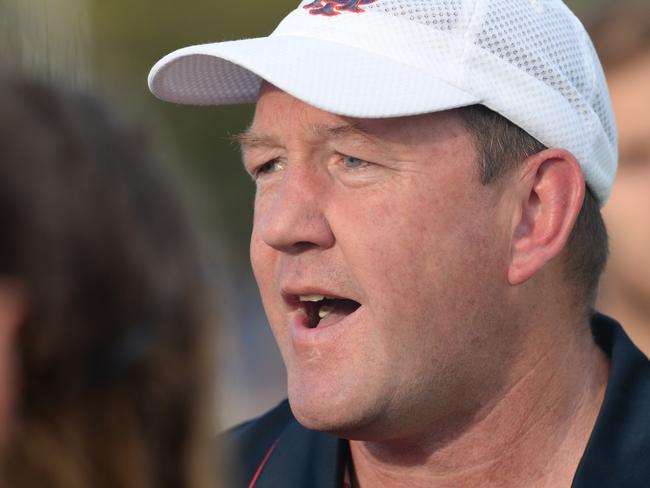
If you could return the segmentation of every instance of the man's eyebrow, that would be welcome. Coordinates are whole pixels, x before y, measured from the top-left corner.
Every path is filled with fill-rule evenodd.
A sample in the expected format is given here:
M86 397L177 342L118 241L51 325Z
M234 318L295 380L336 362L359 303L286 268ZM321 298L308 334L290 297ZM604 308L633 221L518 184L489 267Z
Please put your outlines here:
M280 145L279 141L275 137L257 133L248 128L245 132L230 135L229 138L233 143L238 143L242 148L263 147L276 147Z
M373 138L356 123L347 123L335 126L322 124L315 124L309 127L310 132L316 137L322 139L340 139L355 136L370 140ZM232 142L237 143L244 148L265 147L277 147L282 145L276 137L270 135L258 133L250 128L241 133L231 135L229 138Z

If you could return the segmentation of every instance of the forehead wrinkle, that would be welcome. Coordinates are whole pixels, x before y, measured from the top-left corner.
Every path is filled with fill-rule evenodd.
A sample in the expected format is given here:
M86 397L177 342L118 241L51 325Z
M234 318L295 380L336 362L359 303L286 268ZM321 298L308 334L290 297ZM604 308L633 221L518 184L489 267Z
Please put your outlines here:
M358 135L360 131L357 123L344 123L339 125L317 124L310 124L309 127L310 132L315 136L321 138L334 138L334 139L346 137L352 135Z
M355 121L335 125L323 124L310 124L308 129L316 140L335 141L343 141L347 140L352 141L356 144L365 145L372 145L379 148L387 149L384 141L380 138L372 134L364 128L361 122Z
M337 125L317 124L307 124L307 131L316 139L340 139L353 136L357 136L368 137L366 133L358 128L358 124L352 123L348 123ZM243 132L230 136L231 140L239 144L243 148L266 147L277 147L282 145L278 137L273 135L256 132L251 126Z

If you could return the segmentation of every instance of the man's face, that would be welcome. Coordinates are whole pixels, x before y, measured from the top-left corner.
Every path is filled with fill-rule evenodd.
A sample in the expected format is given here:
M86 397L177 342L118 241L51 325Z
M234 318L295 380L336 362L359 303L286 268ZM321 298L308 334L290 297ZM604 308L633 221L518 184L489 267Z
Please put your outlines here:
M647 309L650 299L650 188L650 124L647 116L650 110L650 50L645 55L636 62L629 62L608 76L611 96L619 127L620 145L620 166L610 199L604 209L604 215L611 239L611 254L604 282L611 287L616 286L635 301L638 308Z
M504 197L499 185L482 186L478 179L473 141L455 112L379 120L349 119L318 110L267 84L261 91L252 128L243 141L245 166L256 177L257 187L251 249L252 264L267 315L287 368L289 397L295 416L307 427L356 438L370 438L421 429L427 420L437 420L473 407L482 390L493 388L503 375L501 369L511 343L499 317L507 287L506 272L509 249L507 230L511 222L501 210Z

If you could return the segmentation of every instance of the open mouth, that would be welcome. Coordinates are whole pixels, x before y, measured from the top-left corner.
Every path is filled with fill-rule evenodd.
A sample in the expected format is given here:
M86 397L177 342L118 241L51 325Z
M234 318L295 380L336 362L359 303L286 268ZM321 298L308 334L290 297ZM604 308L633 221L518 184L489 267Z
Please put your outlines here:
M308 318L308 328L325 327L334 324L356 311L360 307L360 303L350 299L325 296L321 295L301 295L297 298L304 309Z

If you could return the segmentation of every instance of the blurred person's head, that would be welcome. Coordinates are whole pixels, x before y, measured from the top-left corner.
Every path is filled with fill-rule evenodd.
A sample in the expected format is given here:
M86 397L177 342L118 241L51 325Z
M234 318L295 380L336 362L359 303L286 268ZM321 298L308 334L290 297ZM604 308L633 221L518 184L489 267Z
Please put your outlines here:
M152 155L142 134L118 123L93 98L65 93L27 81L1 80L0 85L0 357L0 433L4 451L0 475L7 486L90 487L198 487L209 469L207 446L210 434L206 405L209 394L207 387L209 302L195 236L170 176Z
M607 74L611 96L619 128L620 160L619 170L610 199L603 212L611 237L611 257L603 280L599 305L604 311L617 317L629 330L631 335L646 353L650 353L650 121L648 114L650 110L650 13L646 0L629 0L621 2L614 2L591 27L591 33Z

